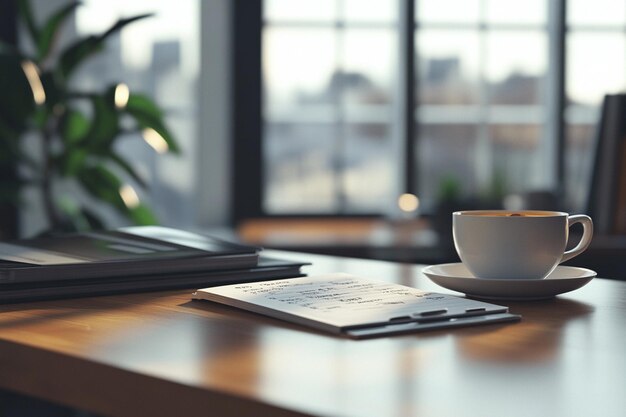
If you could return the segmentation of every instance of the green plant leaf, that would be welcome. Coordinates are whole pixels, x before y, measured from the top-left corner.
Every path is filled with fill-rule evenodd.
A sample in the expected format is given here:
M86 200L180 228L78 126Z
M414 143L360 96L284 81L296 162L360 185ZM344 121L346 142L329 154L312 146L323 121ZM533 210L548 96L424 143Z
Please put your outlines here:
M66 80L67 80L75 68L84 60L88 57L98 52L103 49L103 44L97 36L91 35L77 41L71 45L64 51L59 59L59 67L60 75Z
M97 214L88 208L80 205L72 198L67 195L59 200L59 208L63 214L66 220L65 227L68 231L84 231L98 229L104 229L104 223Z
M122 169L140 185L145 188L147 187L145 180L138 174L131 164L118 154L112 151L108 156L116 165Z
M31 5L29 0L19 0L18 5L18 9L23 19L27 29L34 43L37 44L39 39L39 30L35 22L34 15L33 16Z
M44 107L40 107L36 108L32 118L32 122L35 128L40 130L44 128L49 119L50 115L48 111L49 110Z
M51 16L41 29L37 41L38 57L40 62L46 59L50 53L53 45L60 32L62 25L66 20L81 3L79 2L73 2L58 10L55 14Z
M123 213L127 213L127 208L122 199L119 193L122 183L116 175L108 169L102 165L98 165L93 167L86 167L81 170L80 174L76 177L78 181L90 195L96 198L108 203Z
M135 21L154 16L154 13L147 13L125 18L119 19L115 24L100 36L103 40L112 34L121 30L125 26Z
M125 109L130 112L142 114L144 117L152 119L156 122L162 122L163 117L163 113L159 107L152 99L145 95L136 93L134 93L129 95L129 99Z
M75 69L87 58L102 49L104 45L104 41L111 35L119 31L128 24L144 18L152 16L152 14L144 14L118 20L114 25L101 35L94 35L86 37L77 41L68 47L61 55L59 61L60 73L66 81Z
M143 204L141 204L133 208L129 209L129 217L138 225L154 225L159 223L157 217L149 207Z
M180 147L175 139L169 131L164 122L162 112L152 99L142 94L131 94L124 110L133 117L140 128L152 128L161 135L166 142L170 151L174 153L180 153Z
M84 141L90 129L90 122L83 113L73 109L68 109L63 116L60 122L60 130L61 136L65 144L71 147Z
M437 201L442 202L447 202L456 201L460 200L462 192L461 182L453 175L447 175L441 179L438 188L437 197Z
M95 152L100 154L104 154L108 153L114 140L120 134L119 119L119 115L111 102L100 96L92 96L91 99L93 107L93 117L89 131L85 136L86 145Z
M157 224L157 218L146 205L142 204L132 207L126 206L120 194L122 183L114 173L102 165L97 166L85 168L77 178L80 183L86 190L90 194L94 197L110 204L120 212L138 224Z
M58 199L58 208L62 215L63 219L61 230L57 230L55 231L72 232L85 230L89 229L89 225L87 221L84 217L81 211L81 208L75 200L68 196L64 196Z
M87 223L91 229L101 230L105 228L105 224L96 213L84 207L81 209L81 213Z
M60 165L60 169L61 173L65 176L75 176L83 169L88 158L89 154L86 149L80 148L74 148L70 150L66 150L65 154L58 160Z

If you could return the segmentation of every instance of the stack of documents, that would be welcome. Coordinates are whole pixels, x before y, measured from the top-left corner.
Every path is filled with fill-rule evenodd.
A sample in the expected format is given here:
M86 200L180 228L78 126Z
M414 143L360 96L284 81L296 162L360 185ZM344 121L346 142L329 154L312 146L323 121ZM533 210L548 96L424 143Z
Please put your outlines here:
M175 288L196 288L202 285L214 285L264 279L300 276L300 267L304 264L270 259L260 257L260 248L228 242L208 236L164 227L148 226L124 228L112 231L78 233L9 242L0 242L0 301L17 301L56 297L114 293L125 291L152 290Z

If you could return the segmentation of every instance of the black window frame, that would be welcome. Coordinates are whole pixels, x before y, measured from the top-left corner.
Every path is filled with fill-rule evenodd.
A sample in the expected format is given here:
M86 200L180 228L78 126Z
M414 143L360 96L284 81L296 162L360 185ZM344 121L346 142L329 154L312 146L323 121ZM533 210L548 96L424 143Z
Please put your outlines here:
M18 11L17 0L0 0L0 10L3 10L0 14L0 40L10 45L16 46L18 33L17 26L17 21ZM0 239L6 240L18 237L19 226L18 217L18 208L16 204L8 201L0 201ZM0 167L0 178L7 182L13 181L18 182L17 167L6 164Z
M233 48L232 62L233 68L232 157L233 192L232 197L232 223L237 224L243 220L253 218L275 218L384 217L383 213L354 214L350 213L306 214L299 213L281 214L265 213L262 206L264 181L263 156L263 106L262 61L263 1L235 0L233 4ZM419 139L417 121L414 116L417 107L416 94L415 31L417 26L414 18L417 0L398 0L400 8L400 54L401 76L404 83L402 102L402 133L404 161L400 161L403 168L401 189L409 193L416 193L418 181L417 175L418 171L416 152ZM554 100L552 110L551 137L555 138L554 169L555 187L553 191L561 201L564 197L566 183L564 152L566 147L565 126L565 108L567 104L565 89L566 38L567 33L566 18L567 0L548 1L549 12L548 25L549 31L550 71L554 76L551 93Z

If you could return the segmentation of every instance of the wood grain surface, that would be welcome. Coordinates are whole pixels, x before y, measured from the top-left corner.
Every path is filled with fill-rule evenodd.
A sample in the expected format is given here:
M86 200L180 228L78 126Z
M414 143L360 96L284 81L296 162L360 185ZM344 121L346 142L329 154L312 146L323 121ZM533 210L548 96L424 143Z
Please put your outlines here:
M548 301L506 302L512 312L524 316L520 323L482 326L357 341L325 334L232 308L190 299L190 290L60 300L0 306L0 387L108 416L373 416L624 416L626 406L626 282L595 279L583 288ZM448 293L422 276L420 266L274 251L273 255L313 262L306 273L345 272Z

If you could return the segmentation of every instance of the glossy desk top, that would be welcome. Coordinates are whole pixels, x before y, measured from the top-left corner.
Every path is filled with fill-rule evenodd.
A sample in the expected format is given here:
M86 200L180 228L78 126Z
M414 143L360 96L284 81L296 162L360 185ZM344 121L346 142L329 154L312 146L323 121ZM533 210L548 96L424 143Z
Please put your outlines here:
M512 312L524 315L520 323L473 327L357 341L311 331L298 326L211 303L191 300L189 290L75 299L0 306L0 387L5 388L110 416L141 416L205 415L228 416L450 416L623 416L626 409L626 282L594 279L586 287L549 301L507 302ZM315 263L305 271L310 274L341 271L448 293L428 280L417 266L303 254L281 254L285 256Z

